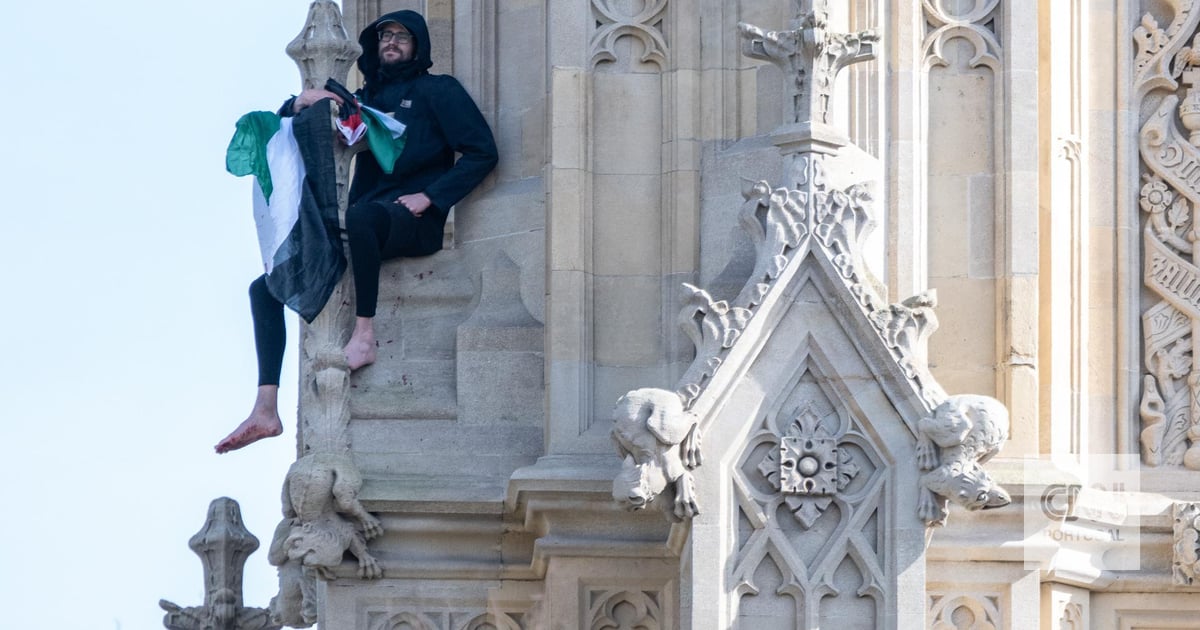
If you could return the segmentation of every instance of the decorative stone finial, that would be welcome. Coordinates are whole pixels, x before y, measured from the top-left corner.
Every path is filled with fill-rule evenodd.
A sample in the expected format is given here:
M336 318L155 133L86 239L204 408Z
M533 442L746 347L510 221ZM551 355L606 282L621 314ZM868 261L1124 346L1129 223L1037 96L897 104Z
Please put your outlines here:
M199 532L190 539L189 546L201 559L206 589L204 606L184 608L166 600L160 600L160 605L167 613L162 621L168 630L273 630L281 627L272 623L266 609L244 607L242 588L244 566L248 556L258 548L260 542L244 527L238 503L230 498L223 497L214 500L209 506L207 520Z
M283 498L283 519L276 528L267 558L279 571L279 591L270 606L273 622L296 628L311 627L317 620L317 580L334 580L347 552L358 560L358 578L372 579L382 578L382 570L365 543L383 532L379 519L367 512L357 497L364 481L350 453L350 371L343 350L353 312L352 286L344 276L315 320L303 330L301 402L298 411L300 456L285 476ZM287 46L287 52L299 67L304 88L323 88L329 78L344 84L349 70L363 50L347 36L338 5L330 0L314 0L302 33ZM339 221L344 225L351 158L365 143L350 148L333 141L335 108L330 110L329 134L318 141L328 143L335 170Z
M348 72L362 52L362 47L348 36L343 24L341 12L336 3L331 0L315 0L310 6L307 20L301 32L286 48L286 52L296 63L299 68L304 89L323 88L327 80L331 78L345 85Z
M790 21L790 30L768 31L746 23L739 23L738 27L743 39L743 53L752 58L771 61L780 67L788 81L786 112L790 119L771 135L784 154L815 152L832 153L848 142L845 134L828 125L829 103L837 73L846 66L875 58L875 44L880 39L874 29L850 34L827 32L828 15L827 0L796 0L796 17Z

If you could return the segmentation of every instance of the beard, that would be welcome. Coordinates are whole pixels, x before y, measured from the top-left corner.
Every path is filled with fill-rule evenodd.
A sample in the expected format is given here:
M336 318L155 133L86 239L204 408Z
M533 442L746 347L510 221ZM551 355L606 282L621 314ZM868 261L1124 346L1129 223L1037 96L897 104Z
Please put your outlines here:
M405 58L402 51L397 48L389 48L380 52L380 64L384 67L394 67L411 60L411 58ZM387 52L395 52L396 56L386 60L382 55Z

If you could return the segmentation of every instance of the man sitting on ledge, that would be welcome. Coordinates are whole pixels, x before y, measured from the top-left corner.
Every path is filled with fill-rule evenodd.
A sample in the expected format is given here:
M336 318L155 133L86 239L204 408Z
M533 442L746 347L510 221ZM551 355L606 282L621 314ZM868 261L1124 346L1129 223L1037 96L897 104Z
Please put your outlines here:
M365 82L357 95L362 103L391 114L406 126L406 142L389 175L369 151L358 155L345 218L357 301L355 327L344 351L348 367L353 371L376 361L374 325L381 261L402 257L426 256L441 249L444 225L450 208L473 190L496 165L498 156L493 134L475 103L457 80L448 75L429 75L431 47L426 22L420 14L406 10L385 14L365 28L358 39L364 51L357 63ZM282 302L270 293L263 275L251 284L250 293L260 375L255 403L249 417L214 447L218 453L225 453L282 433L282 423L277 411L278 390L286 337ZM324 98L342 100L328 90L306 90L284 104L283 114L294 114Z

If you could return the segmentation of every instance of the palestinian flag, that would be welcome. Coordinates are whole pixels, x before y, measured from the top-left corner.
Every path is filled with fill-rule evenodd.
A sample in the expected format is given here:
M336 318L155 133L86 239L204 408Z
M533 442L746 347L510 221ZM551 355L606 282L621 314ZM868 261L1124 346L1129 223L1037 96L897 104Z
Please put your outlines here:
M254 212L268 288L272 295L311 323L321 311L347 266L340 239L332 134L329 126L330 114L328 101L322 101L290 118L281 118L269 112L252 112L239 120L226 157L226 169L236 175L255 175Z
M254 175L257 185L253 187L255 219L268 288L273 296L311 323L321 311L347 266L340 237L334 162L334 137L330 130L330 102L323 99L294 117L282 117L270 112L252 112L240 118L226 155L226 170L237 176ZM382 164L393 165L403 147L403 125L390 116L371 110L366 112L365 134L369 144ZM390 126L378 117L395 122Z

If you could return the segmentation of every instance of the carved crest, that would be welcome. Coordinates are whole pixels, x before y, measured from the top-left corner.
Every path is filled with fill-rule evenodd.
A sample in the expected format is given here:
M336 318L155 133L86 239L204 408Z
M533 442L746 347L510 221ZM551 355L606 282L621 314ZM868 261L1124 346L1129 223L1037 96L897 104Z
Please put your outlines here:
M1157 299L1142 312L1144 368L1140 409L1142 428L1140 436L1143 463L1150 466L1183 466L1200 470L1200 339L1192 333L1200 319L1200 250L1194 245L1200 210L1200 43L1196 31L1200 17L1190 1L1168 3L1174 12L1166 29L1147 12L1132 34L1137 47L1135 89L1147 105L1139 136L1143 183L1138 196L1144 220L1143 238L1144 284Z

